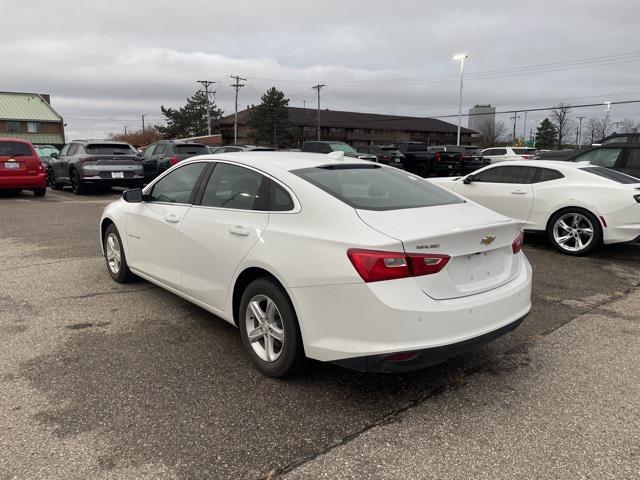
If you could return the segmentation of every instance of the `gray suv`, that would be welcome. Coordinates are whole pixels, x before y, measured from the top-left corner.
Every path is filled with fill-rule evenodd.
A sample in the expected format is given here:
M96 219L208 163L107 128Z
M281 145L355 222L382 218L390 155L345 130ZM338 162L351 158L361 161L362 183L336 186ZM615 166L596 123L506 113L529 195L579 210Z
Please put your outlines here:
M144 149L143 158L143 164L145 180L149 182L174 165L179 162L194 156L209 154L209 149L204 144L171 140L161 140L150 145Z
M127 143L114 141L105 141L75 140L64 147L60 152L57 158L52 158L49 164L50 173L49 178L50 186L55 189L60 189L65 185L71 185L74 194L84 194L90 186L120 186L132 188L144 186L144 179L142 162L135 149Z

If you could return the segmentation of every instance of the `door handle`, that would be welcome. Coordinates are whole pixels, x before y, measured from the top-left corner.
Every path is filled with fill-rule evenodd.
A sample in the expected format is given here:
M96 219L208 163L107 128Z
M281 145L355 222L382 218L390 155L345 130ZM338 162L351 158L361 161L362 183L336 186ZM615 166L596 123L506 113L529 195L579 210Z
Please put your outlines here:
M169 214L164 218L166 222L171 223L179 223L180 219L174 214Z
M229 232L235 235L242 236L248 236L250 232L244 226L238 225L229 228Z
M526 195L527 192L522 190L515 190L510 193L514 194L521 195Z

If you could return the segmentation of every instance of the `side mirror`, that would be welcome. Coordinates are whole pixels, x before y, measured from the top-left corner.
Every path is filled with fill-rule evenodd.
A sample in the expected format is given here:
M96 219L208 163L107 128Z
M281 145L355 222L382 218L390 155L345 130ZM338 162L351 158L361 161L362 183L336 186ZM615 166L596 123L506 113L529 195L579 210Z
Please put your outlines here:
M54 152L52 152L49 156L52 158L57 159L58 157L58 153Z
M139 203L143 201L144 197L143 193L141 188L136 188L132 189L126 190L121 194L124 200L129 203Z
M136 156L141 157L143 157L143 152L139 151L137 153L136 151Z
M474 177L473 175L469 175L463 179L463 183L467 185L473 182L474 181Z

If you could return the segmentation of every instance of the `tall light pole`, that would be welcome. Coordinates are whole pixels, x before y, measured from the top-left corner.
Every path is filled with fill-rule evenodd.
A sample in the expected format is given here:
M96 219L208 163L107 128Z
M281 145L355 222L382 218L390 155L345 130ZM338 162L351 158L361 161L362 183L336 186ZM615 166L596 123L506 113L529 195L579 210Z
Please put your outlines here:
M141 115L142 123L142 130L144 133L145 129L145 117L149 114L143 114Z
M582 141L582 123L584 118L587 118L584 116L578 116L579 123L578 130L578 134L577 149L579 150L581 149Z
M312 88L317 91L317 140L320 141L321 139L320 115L320 92L322 88L326 86L327 85L322 84L318 84L312 87Z
M464 63L468 56L467 54L458 54L453 57L454 60L460 61L460 74L459 97L459 109L458 116L457 139L457 145L460 146L461 128L462 106L463 81Z

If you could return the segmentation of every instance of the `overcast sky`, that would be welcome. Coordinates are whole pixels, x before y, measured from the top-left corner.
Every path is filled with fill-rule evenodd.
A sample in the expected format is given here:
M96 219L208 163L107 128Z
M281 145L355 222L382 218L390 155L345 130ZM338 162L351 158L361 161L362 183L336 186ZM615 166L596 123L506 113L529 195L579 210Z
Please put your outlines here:
M67 122L67 139L104 137L109 132L140 128L140 114L147 113L147 125L161 123L160 105L179 107L198 87L196 80L217 80L216 102L228 114L234 110L230 75L237 74L248 79L240 94L240 105L258 104L261 93L273 85L285 92L292 106L317 106L312 85L319 82L328 85L322 92L322 108L423 116L455 114L458 108L458 66L451 56L462 51L470 55L465 66L464 111L478 103L490 103L500 109L544 107L562 101L573 104L640 99L640 9L628 1L469 1L439 2L422 0L364 1L255 0L163 1L0 0L3 16L0 49L0 90L51 93L53 105ZM640 105L611 107L614 120L630 117L640 118ZM604 116L604 106L579 110L585 116ZM544 113L528 114L527 131L544 117ZM518 121L519 136L523 127L523 115ZM528 69L512 68L556 64ZM500 116L512 126L509 115Z

